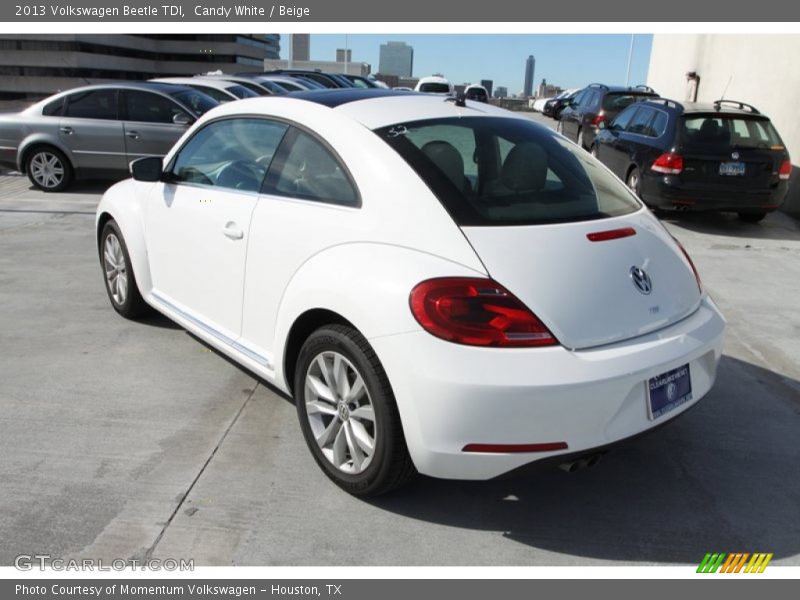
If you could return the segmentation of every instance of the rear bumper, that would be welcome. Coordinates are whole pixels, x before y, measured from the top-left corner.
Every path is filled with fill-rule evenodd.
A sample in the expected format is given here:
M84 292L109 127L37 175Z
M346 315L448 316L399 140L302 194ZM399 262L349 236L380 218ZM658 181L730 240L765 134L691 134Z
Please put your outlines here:
M678 323L657 332L620 343L582 351L570 351L562 347L531 349L488 349L451 344L420 332L370 340L388 375L398 403L409 449L418 471L431 476L456 479L490 479L540 460L551 461L601 448L652 429L681 414L703 397L712 387L722 349L725 321L711 300L706 297L697 312ZM689 363L692 399L653 421L648 417L647 379ZM544 444L565 441L567 448L537 452L464 452L466 444Z
M745 190L693 187L682 184L677 176L659 176L655 174L643 174L641 181L641 197L650 206L665 209L690 210L701 211L707 210L728 211L750 211L767 212L775 210L781 206L787 194L789 182L781 181L776 187L757 190Z

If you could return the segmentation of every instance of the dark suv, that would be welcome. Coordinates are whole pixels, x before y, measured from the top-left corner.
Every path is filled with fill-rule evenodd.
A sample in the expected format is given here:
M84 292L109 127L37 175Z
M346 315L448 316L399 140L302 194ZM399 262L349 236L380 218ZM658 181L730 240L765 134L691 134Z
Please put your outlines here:
M658 99L635 104L622 111L613 121L603 126L591 151L651 207L666 209L735 211L746 222L758 222L769 212L778 208L785 199L792 166L788 152L769 118L750 105L738 101L720 100L711 104L689 103L682 104L668 99Z
M608 86L603 84L593 83L577 93L561 113L558 129L563 135L576 142L585 149L590 148L598 131L600 123L612 119L631 104L637 101L658 97L657 93L647 86L627 87Z

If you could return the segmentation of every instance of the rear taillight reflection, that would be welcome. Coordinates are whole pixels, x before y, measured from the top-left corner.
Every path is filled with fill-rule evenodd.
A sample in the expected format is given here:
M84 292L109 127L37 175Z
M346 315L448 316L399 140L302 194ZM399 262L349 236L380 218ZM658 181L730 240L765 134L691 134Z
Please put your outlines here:
M413 315L424 329L435 336L455 343L478 346L507 347L534 347L557 345L557 341L547 328L523 303L496 282L483 278L438 278L425 281L417 285L410 294L410 307Z

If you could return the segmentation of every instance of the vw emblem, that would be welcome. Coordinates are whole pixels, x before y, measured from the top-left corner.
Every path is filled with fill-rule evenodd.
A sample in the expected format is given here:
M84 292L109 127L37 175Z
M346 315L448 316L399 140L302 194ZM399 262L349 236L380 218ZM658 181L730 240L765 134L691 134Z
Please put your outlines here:
M738 152L734 152L731 154L731 158L734 160L738 160L740 156Z
M643 269L633 265L630 270L630 276L637 290L644 295L649 295L652 290L652 284L650 278Z

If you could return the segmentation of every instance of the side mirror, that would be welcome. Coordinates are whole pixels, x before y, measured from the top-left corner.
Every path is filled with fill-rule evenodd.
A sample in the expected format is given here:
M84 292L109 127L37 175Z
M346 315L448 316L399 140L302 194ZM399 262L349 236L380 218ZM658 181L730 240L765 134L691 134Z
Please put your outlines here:
M148 182L156 182L162 179L163 164L161 157L144 157L132 161L130 165L130 169L133 179L137 181Z
M187 126L193 123L193 119L186 113L181 112L175 114L172 119L174 124L183 126Z

